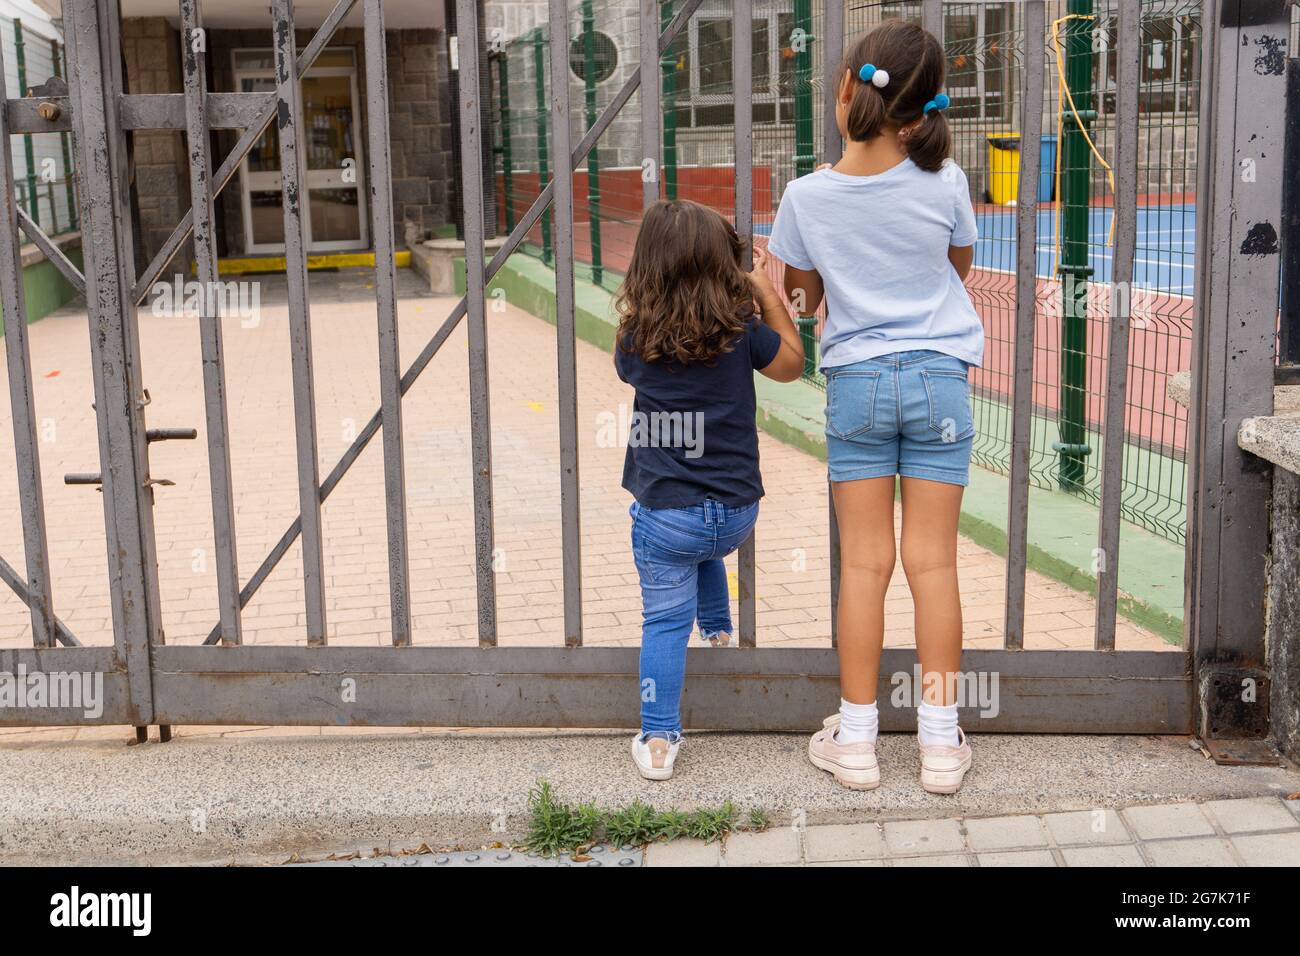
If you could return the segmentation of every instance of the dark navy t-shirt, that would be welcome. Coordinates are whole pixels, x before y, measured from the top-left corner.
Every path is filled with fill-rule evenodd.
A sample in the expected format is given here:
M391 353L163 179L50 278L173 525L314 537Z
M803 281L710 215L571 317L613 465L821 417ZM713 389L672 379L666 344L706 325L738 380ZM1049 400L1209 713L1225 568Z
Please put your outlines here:
M782 344L779 335L755 318L750 320L730 351L720 354L713 364L694 363L684 366L674 361L647 362L619 347L614 351L618 376L636 389L634 406L626 424L628 438L622 486L633 494L640 504L653 508L677 508L695 505L709 497L734 507L756 502L764 493L760 478L753 372L772 363Z

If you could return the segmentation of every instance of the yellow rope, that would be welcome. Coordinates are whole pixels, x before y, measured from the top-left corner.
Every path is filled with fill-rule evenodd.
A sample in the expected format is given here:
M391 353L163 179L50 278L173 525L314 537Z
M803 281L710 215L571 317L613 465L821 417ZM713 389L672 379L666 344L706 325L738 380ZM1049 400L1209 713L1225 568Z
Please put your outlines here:
M1071 115L1096 159L1105 170L1112 197L1112 208L1114 203L1115 183L1112 167L1105 160L1095 144L1079 114L1065 76L1059 32L1060 24L1070 20L1096 20L1095 15L1069 14L1052 22L1053 53L1058 77L1058 96L1061 103L1068 103ZM1064 109L1057 109L1057 147L1055 154L1054 186L1057 203L1054 230L1054 257L1052 275L1056 276L1059 266L1061 243L1060 231L1061 225L1061 170L1063 147L1063 129ZM1112 214L1107 244L1113 246L1115 231L1115 216Z

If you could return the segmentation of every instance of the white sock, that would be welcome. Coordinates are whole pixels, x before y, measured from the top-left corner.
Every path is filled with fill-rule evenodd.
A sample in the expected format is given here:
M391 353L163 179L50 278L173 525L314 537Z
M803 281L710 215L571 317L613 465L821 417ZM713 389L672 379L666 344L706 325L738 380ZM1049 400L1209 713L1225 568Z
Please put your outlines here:
M918 707L918 737L921 745L940 745L959 746L958 725L958 705L940 706L921 702Z
M877 739L879 720L877 703L859 704L848 701L842 698L839 711L841 720L834 739L841 744L849 744L867 741L872 743Z

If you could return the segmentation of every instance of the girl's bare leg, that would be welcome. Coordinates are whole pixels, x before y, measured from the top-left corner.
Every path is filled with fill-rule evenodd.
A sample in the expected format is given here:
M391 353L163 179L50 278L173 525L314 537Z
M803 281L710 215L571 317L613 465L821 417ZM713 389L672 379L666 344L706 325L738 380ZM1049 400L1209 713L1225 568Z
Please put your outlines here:
M955 703L955 675L960 670L963 628L957 569L957 538L963 486L905 477L902 481L902 562L914 601L916 646L921 665L924 702L946 707ZM843 619L841 615L841 648L843 639ZM841 668L843 672L843 654L841 650Z
M884 633L884 601L896 560L894 518L895 476L831 483L840 535L840 582L838 604L838 654L840 670L841 696L853 704L869 704L876 700L879 667Z

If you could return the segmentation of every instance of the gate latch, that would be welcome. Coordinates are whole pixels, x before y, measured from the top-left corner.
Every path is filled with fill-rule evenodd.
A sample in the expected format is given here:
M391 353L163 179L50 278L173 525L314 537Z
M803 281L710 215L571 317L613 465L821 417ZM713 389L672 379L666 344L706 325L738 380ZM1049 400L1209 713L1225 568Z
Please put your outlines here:
M146 441L150 444L161 441L180 440L193 440L197 438L197 428L160 428L146 430ZM69 473L64 475L64 484L69 485L95 485L102 493L102 475L98 473ZM160 486L174 486L175 482L164 478L148 478L145 483L145 487Z

